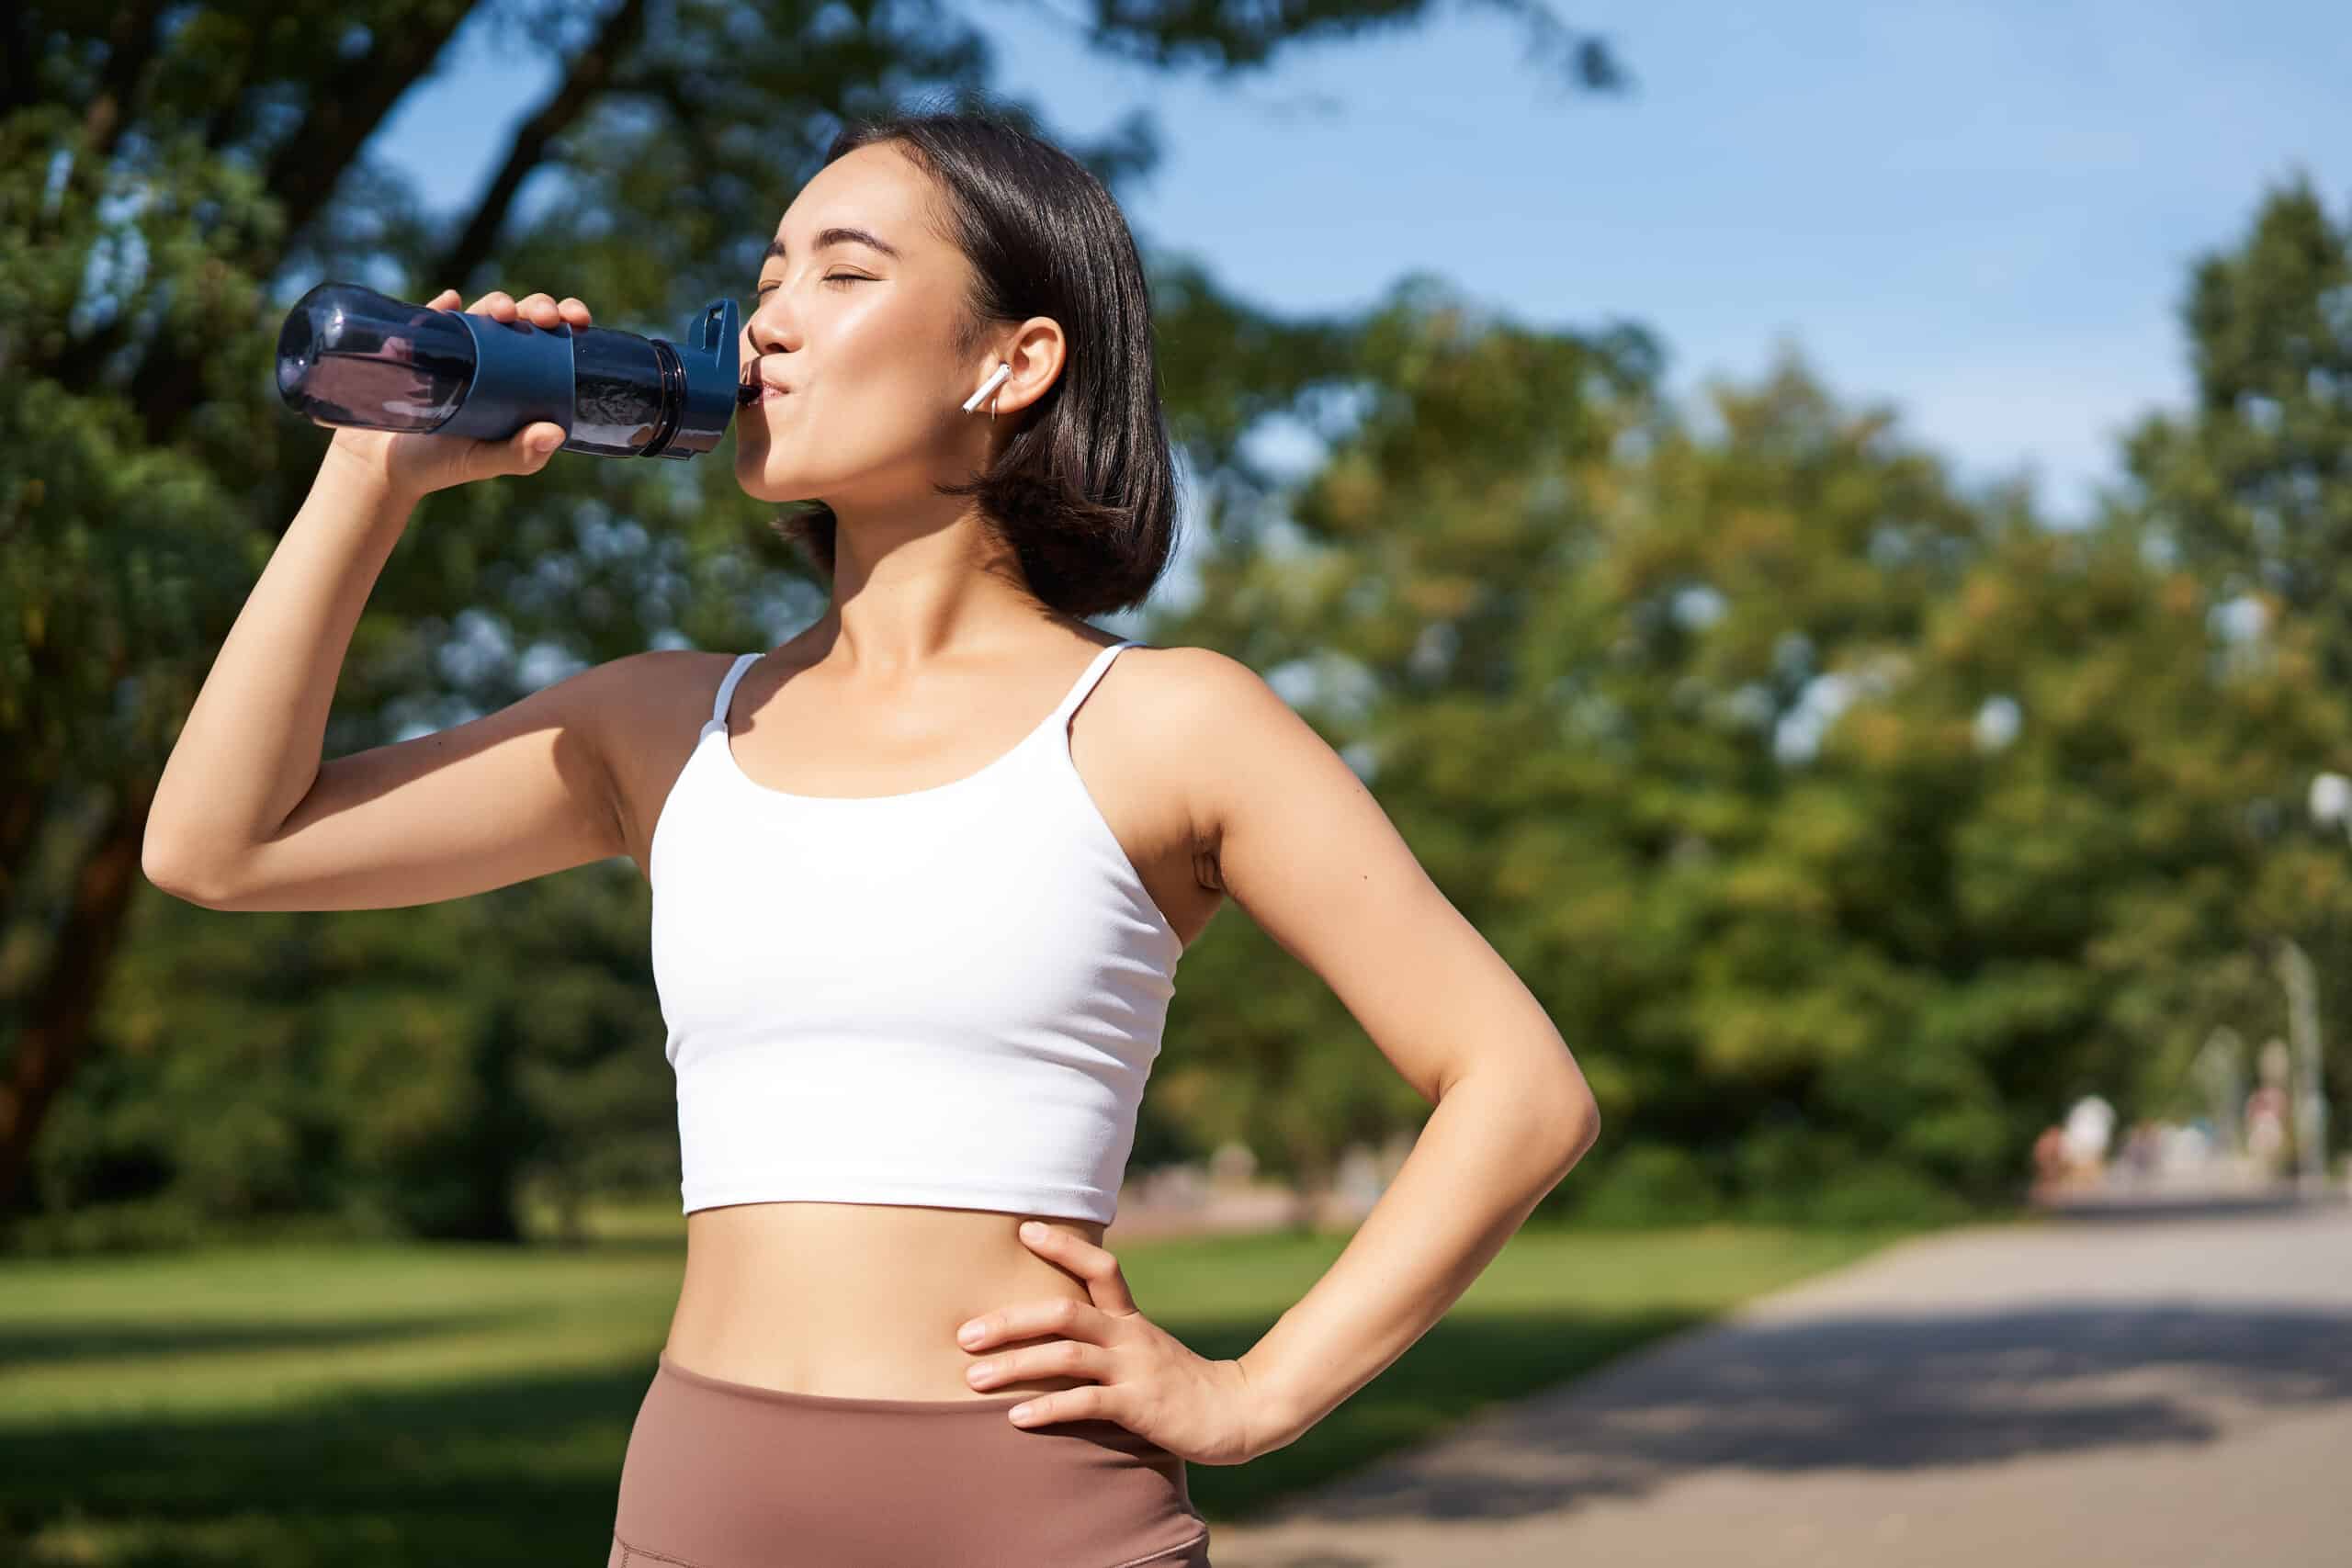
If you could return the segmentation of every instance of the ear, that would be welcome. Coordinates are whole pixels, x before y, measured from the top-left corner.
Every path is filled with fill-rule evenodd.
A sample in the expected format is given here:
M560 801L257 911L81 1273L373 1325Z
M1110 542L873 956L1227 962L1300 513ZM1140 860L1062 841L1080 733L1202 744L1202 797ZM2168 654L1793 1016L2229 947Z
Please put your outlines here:
M1012 373L984 406L992 406L1000 416L1013 413L1043 398L1060 375L1066 354L1066 344L1060 325L1050 317L1039 316L1023 322L1010 344L982 370L981 380L993 372L999 363L1012 366Z

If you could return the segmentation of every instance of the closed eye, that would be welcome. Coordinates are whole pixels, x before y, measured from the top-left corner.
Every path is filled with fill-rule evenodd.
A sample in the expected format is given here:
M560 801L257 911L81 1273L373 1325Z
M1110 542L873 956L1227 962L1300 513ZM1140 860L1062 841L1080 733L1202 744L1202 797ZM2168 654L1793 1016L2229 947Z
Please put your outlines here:
M861 275L846 274L831 274L820 280L825 282L842 281L868 281L873 280ZM762 287L756 290L752 298L755 307L777 285L770 284Z

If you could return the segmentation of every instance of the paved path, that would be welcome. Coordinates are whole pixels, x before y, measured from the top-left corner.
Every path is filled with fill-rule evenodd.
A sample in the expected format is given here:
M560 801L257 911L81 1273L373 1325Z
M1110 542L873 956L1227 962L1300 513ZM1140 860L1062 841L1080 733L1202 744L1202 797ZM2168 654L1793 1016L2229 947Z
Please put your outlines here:
M2352 1207L2334 1206L2164 1216L2070 1216L2020 1227L1973 1227L1915 1239L1651 1346L1555 1392L1498 1410L1254 1524L1218 1526L1211 1537L1216 1568L1620 1568L1637 1563L1808 1568L2304 1568L2352 1564Z

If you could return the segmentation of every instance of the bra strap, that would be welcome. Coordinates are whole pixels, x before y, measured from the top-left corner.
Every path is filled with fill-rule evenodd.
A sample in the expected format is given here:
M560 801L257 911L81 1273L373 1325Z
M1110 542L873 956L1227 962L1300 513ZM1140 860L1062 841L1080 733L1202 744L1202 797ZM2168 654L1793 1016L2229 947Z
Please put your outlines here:
M756 652L746 652L738 658L718 688L714 702L711 716L712 722L722 722L729 706L733 692L742 674L761 655Z

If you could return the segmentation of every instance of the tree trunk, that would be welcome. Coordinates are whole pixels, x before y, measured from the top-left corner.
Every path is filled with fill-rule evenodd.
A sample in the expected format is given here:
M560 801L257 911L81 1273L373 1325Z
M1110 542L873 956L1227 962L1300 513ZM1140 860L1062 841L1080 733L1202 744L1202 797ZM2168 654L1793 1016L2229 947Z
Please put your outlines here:
M555 92L514 133L507 154L469 219L427 282L458 288L488 254L513 199L526 177L544 161L549 142L575 121L610 80L617 62L639 44L644 18L644 0L624 0L605 21L595 39L574 58Z
M126 784L74 876L73 894L45 970L29 993L5 1080L0 1082L0 1216L12 1212L42 1122L58 1094L78 1065L119 941L133 891L141 881L144 827L153 786Z

